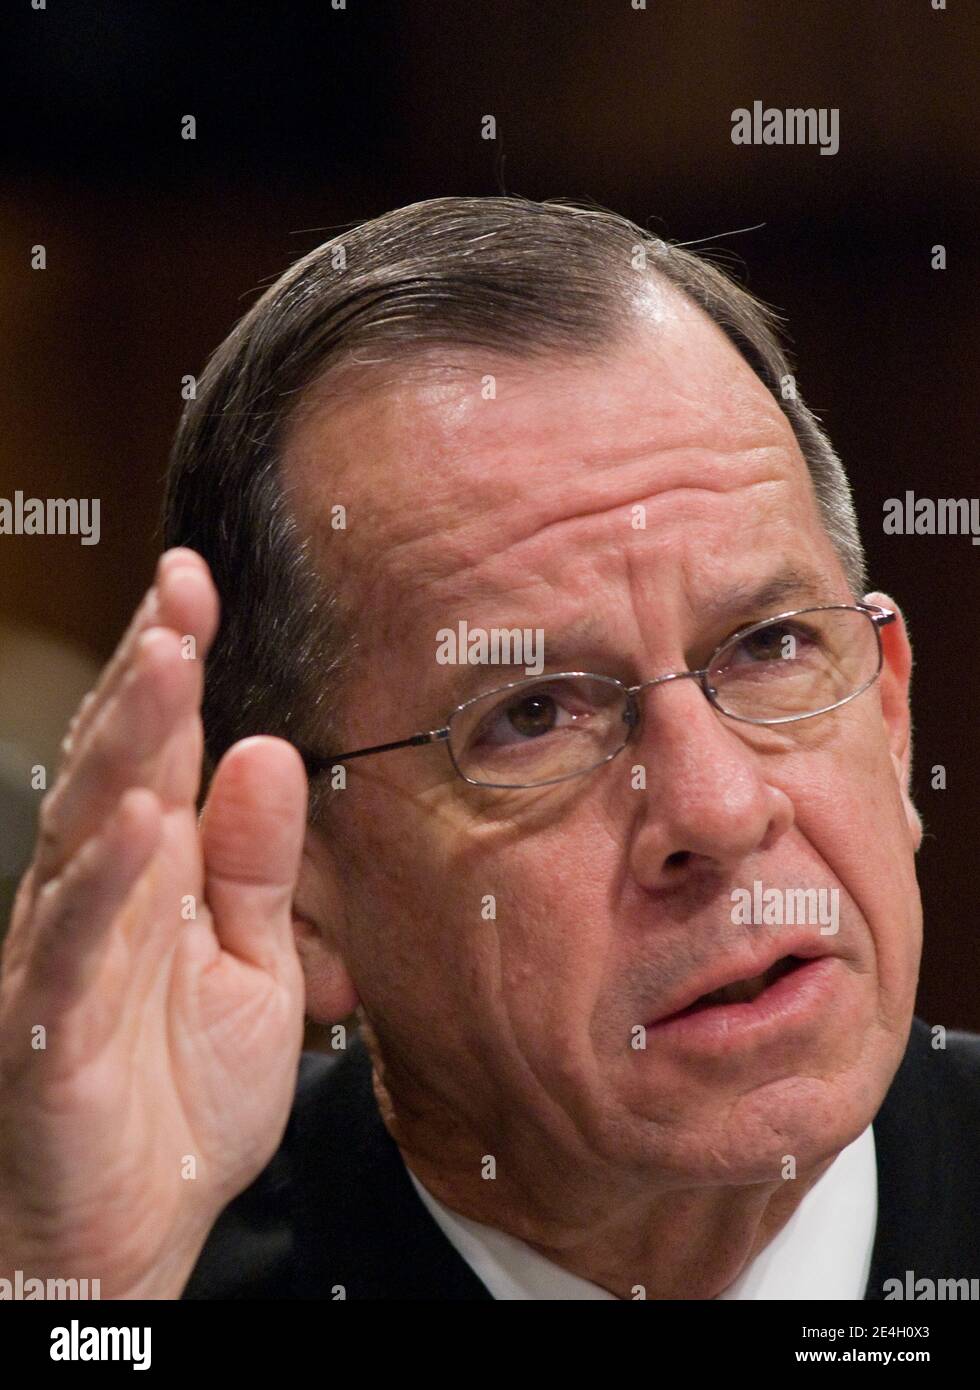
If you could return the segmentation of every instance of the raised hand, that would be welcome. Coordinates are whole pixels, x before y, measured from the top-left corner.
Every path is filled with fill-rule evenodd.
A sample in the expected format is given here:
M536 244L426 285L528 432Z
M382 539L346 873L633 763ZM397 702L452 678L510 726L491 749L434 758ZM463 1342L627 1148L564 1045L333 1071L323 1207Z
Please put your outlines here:
M203 666L218 623L218 599L206 565L195 552L178 548L161 558L156 578L97 686L84 700L67 733L59 775L42 803L36 855L17 893L0 971L0 1276L100 1278L102 1297L177 1297L219 1211L264 1167L280 1140L288 1116L302 1040L304 988L291 928L291 905L304 834L307 786L301 760L291 745L269 736L244 739L221 759L200 821L195 807L201 777Z

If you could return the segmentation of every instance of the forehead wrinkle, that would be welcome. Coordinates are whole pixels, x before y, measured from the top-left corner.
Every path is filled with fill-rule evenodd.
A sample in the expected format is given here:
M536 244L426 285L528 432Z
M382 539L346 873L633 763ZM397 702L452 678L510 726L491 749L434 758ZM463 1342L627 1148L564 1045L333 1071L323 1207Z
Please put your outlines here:
M454 589L456 601L481 601L492 570L526 564L537 543L596 522L607 537L630 503L737 491L746 473L783 456L776 473L786 473L792 430L776 403L741 358L725 374L722 395L701 389L700 372L678 374L667 364L668 390L647 395L638 414L644 438L618 442L638 426L629 406L655 363L650 353L631 351L606 396L596 389L575 397L590 426L584 440L574 437L566 416L554 423L555 402L569 399L568 381L581 388L581 370L563 375L562 365L523 379L521 362L514 383L519 408L500 417L489 407L473 440L467 438L479 409L470 395L454 401L451 382L422 387L423 430L406 429L417 393L406 384L354 401L347 422L327 419L305 440L304 455L314 466L303 471L320 504L317 530L331 542L323 560L337 572L335 537L328 534L329 501L349 501L352 527L343 542L355 564L340 566L341 582L353 580L356 607L363 609L372 592L384 593L383 626L396 632L405 612L425 606L432 587ZM693 454L705 470L705 454L731 453L733 444L741 445L730 487L724 477L681 486L673 481L691 474ZM357 436L360 419L381 439L373 451L396 464L380 473L359 467ZM328 475L315 458L336 437L341 466ZM571 480L574 486L574 508L564 514ZM598 365L599 378L609 377L609 362ZM661 427L661 438L648 437L653 423ZM514 594L513 574L507 574L508 592ZM589 361L585 380L598 368Z
M655 372L663 343L625 342L613 373L611 361L574 358L541 364L516 360L503 362L504 383L495 402L482 401L475 386L439 378L394 382L346 399L332 413L308 415L292 436L290 449L309 460L311 481L324 454L331 454L330 487L335 492L360 481L365 469L355 441L361 421L381 440L380 454L410 462L388 473L386 491L396 488L415 501L422 484L429 509L446 521L458 502L461 483L469 486L482 504L513 498L516 482L497 466L518 456L522 466L534 469L546 462L549 472L564 481L574 473L615 470L635 459L642 468L648 456L686 449L750 453L754 445L775 446L793 441L790 425L767 390L735 352L722 382L710 380L710 389L692 373L677 374L677 362L664 361L662 372ZM406 421L421 418L426 444L419 444L419 431L406 428ZM481 354L473 371L482 372L490 359ZM583 433L568 421L580 415ZM566 452L562 434L575 442Z
M503 570L508 583L516 571L525 573L541 565L557 563L558 572L580 563L587 555L590 561L624 552L662 548L662 539L655 524L636 531L626 527L626 514L632 505L651 506L656 524L657 504L678 505L682 514L673 522L672 531L685 520L684 514L700 495L722 497L762 490L772 497L792 482L788 477L774 477L749 482L740 480L727 487L689 486L665 488L662 492L638 497L634 491L608 506L591 506L560 517L546 520L490 549L464 559L473 561L470 568L485 571L485 577L492 582L495 570ZM580 535L587 526L595 527L591 545L577 545L575 539L566 538L566 527ZM753 520L768 526L772 524L771 517L756 516ZM725 524L725 518L707 517L713 525ZM511 590L503 587L499 591L502 596Z
M436 581L488 556L488 534L504 549L530 538L545 526L628 505L639 486L650 488L651 454L669 476L657 480L660 492L669 489L673 472L684 473L684 453L739 449L743 459L763 458L793 435L781 411L745 363L733 356L721 392L697 390L697 372L678 375L666 362L667 390L646 393L639 422L645 437L609 445L638 426L630 401L652 370L664 345L629 339L612 387L608 386L609 364L588 360L529 365L516 358L507 387L508 413L474 400L473 391L439 377L395 383L347 399L338 416L310 417L293 440L309 466L301 470L325 516L331 500L348 500L351 517L346 547L358 558L362 576L386 567L394 580ZM400 462L379 481L360 466L356 441L360 420L381 440L373 452ZM565 413L557 426L553 419L558 400L580 408L589 428L585 439L562 453L562 437L571 433ZM567 517L553 516L572 480L581 504ZM326 470L318 461L333 438L336 467ZM422 413L422 431L405 430L413 411ZM689 356L694 347L686 334L681 345ZM659 438L648 437L655 421ZM486 365L481 353L475 371Z
M498 559L509 567L521 562L524 547L534 548L539 541L578 523L599 525L598 542L607 543L616 527L616 541L622 544L624 517L632 506L639 504L655 509L657 503L686 503L702 494L727 495L757 487L776 487L790 481L782 467L766 470L769 476L746 481L745 470L757 473L775 457L782 463L792 463L780 449L763 445L747 452L731 465L731 477L716 472L716 483L678 484L674 479L690 475L689 448L678 446L652 462L646 455L627 465L618 465L614 487L608 475L582 471L585 488L576 488L579 506L557 517L552 514L567 495L560 483L546 490L537 485L519 498L521 505L509 508L502 503L492 512L457 514L455 525L438 531L437 545L430 545L431 530L420 534L413 523L410 533L399 539L372 537L372 549L384 549L385 567L396 582L407 576L413 586L452 578L458 582L464 570L493 565ZM666 472L656 479L657 489L638 493L638 484L649 490L653 470ZM625 539L634 542L645 533L629 531Z
M707 482L696 485L667 486L640 499L633 494L600 507L590 506L540 524L533 532L521 538L524 543L540 540L544 536L551 536L559 528L571 527L582 522L595 521L612 523L615 519L622 527L624 512L636 505L655 507L658 502L683 502L704 495L724 496L757 488L771 488L779 485L785 480L777 478L768 478L750 482L740 480L729 486L710 486ZM649 534L649 525L639 531L630 531L626 539L632 541L641 535Z
M551 523L515 547L507 545L480 557L475 568L416 590L401 610L416 613L425 632L465 617L472 626L545 627L548 650L554 650L556 623L553 614L543 621L541 614L555 607L577 613L602 587L617 581L617 567L625 567L626 589L636 597L641 585L663 583L662 569L649 561L665 553L654 530L629 534L630 544L625 544L618 520L614 530L607 524L593 539L595 543L584 547L556 541ZM732 587L730 556L722 563L714 559L710 547L692 556L681 553L682 599L694 620L712 619L744 599L748 601L759 586L753 576ZM823 572L815 565L795 567L813 574L812 592L831 591ZM545 535L545 553L530 556L524 551ZM786 479L772 484L752 484L745 487L784 486ZM763 545L763 558L780 546ZM635 611L651 607L649 597ZM544 590L543 600L534 598L535 590ZM713 595L719 586L732 592ZM788 572L794 568L787 563L779 567ZM770 600L762 596L757 601L768 605Z
M526 592L539 586L551 591L557 586L565 597L600 583L607 559L663 553L664 538L654 525L639 531L623 531L623 512L633 498L612 507L586 511L541 524L529 535L507 538L489 549L468 545L443 552L439 569L420 568L417 555L405 567L387 565L378 571L378 583L385 583L388 601L377 605L384 640L394 640L410 620L436 628L464 617L472 623L509 627L527 625L527 617L518 623L513 614L533 611ZM721 497L762 488L772 494L792 483L790 478L779 477L715 488L699 487L672 488L645 502L679 503L683 513L702 493ZM765 508L756 510L750 530L774 525ZM499 528L479 528L479 542L485 547L487 535L499 536ZM673 520L670 534L675 537L685 521L683 515ZM724 516L710 519L714 529L730 525ZM593 535L582 540L581 533L585 526L593 527ZM711 567L710 548L701 556L704 564ZM579 534L569 538L564 528L572 526Z

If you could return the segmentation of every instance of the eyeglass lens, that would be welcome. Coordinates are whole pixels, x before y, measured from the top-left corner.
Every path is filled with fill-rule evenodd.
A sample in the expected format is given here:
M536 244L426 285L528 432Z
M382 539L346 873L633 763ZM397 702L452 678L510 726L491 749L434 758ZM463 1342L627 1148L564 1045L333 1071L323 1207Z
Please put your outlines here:
M531 786L564 779L592 769L616 754L627 743L632 727L629 694L619 681L596 675L543 676L519 682L511 689L494 691L467 703L450 721L450 750L459 772L471 781L494 786ZM762 623L737 636L716 652L705 679L710 699L721 712L749 723L790 722L832 709L861 692L877 676L881 653L874 624L864 611L843 608L812 611Z

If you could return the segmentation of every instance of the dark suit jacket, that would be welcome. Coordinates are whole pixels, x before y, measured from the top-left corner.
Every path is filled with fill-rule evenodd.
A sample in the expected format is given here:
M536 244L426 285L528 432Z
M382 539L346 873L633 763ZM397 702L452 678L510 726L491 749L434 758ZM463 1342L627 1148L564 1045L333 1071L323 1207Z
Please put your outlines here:
M301 1058L296 1096L282 1144L261 1175L225 1209L212 1229L183 1296L188 1299L233 1298L335 1298L338 1284L350 1299L491 1299L490 1293L438 1228L415 1193L396 1146L382 1122L372 1091L370 1058L362 1041L356 1038L338 1058L305 1052ZM933 1049L929 1026L914 1018L906 1054L874 1123L880 1207L866 1299L883 1299L883 1280L911 1272L934 1280L980 1276L980 1036L949 1032L945 1051Z

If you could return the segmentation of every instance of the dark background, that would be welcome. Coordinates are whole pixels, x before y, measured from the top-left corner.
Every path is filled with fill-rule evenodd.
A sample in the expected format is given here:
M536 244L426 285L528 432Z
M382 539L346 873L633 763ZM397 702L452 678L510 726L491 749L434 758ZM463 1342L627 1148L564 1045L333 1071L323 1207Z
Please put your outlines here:
M980 1031L978 732L980 549L963 536L884 536L881 503L910 489L928 498L977 496L975 363L977 359L977 21L962 0L937 13L930 0L650 1L644 12L625 0L424 0L254 4L74 3L5 6L0 225L0 495L101 497L101 544L83 548L76 537L0 537L0 744L7 772L1 867L8 900L40 792L25 792L20 768L52 759L64 720L112 647L153 571L166 451L180 411L180 376L195 373L256 296L299 256L349 223L431 195L496 193L591 198L676 241L707 240L712 254L787 318L801 392L825 423L855 485L873 584L893 594L908 615L915 654L915 793L929 831L919 858L927 921L919 1012L929 1020ZM759 99L766 107L839 107L841 150L830 158L814 147L733 147L730 113ZM30 269L30 247L47 246L47 270ZM948 269L930 268L931 247L946 245ZM180 139L183 115L197 117L197 140ZM498 140L480 138L484 115L496 116ZM944 764L948 789L932 790L930 770Z

